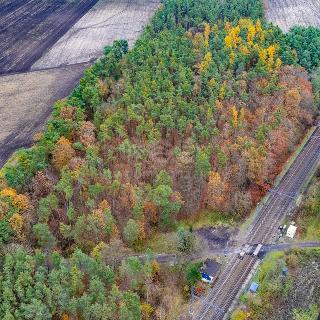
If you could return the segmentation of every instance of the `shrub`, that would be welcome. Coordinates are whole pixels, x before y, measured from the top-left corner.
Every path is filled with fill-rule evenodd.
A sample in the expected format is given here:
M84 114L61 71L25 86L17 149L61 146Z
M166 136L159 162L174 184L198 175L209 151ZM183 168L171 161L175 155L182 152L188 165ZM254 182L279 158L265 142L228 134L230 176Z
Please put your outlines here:
M195 243L195 237L192 232L186 229L181 227L182 228L179 228L177 232L178 238L178 250L185 253L188 253L192 251L194 247Z

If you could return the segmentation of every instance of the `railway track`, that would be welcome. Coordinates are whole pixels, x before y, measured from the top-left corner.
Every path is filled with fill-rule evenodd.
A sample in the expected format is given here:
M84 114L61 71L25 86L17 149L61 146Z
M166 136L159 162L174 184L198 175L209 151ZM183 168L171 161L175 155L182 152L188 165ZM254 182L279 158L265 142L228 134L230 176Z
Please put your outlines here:
M261 243L266 244L270 242L283 218L289 214L295 205L296 197L298 196L311 174L319 163L320 155L320 127L317 126L307 142L286 173L282 178L276 188L271 191L268 199L265 204L261 207L249 230L246 234L242 245L247 244L256 244ZM229 260L225 269L208 295L203 301L198 311L193 315L193 319L202 320L216 320L223 319L228 311L232 303L247 279L253 267L258 261L257 257L250 255L245 255L241 261L235 253Z

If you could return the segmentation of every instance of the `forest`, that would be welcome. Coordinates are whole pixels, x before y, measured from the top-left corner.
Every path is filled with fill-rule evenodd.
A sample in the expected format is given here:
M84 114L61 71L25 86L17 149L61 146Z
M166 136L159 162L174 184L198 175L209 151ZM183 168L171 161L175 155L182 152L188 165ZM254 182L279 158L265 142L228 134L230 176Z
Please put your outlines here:
M265 21L262 2L254 0L165 0L130 52L126 41L120 40L105 48L103 57L87 70L76 89L65 99L55 103L51 117L44 131L34 136L34 146L19 151L0 172L0 250L1 254L0 287L0 317L5 320L18 319L161 319L170 313L170 290L166 280L171 271L165 270L155 261L150 251L144 261L128 256L128 250L134 251L154 233L177 229L177 221L207 209L230 215L242 221L270 187L286 161L314 121L319 103L320 75L318 65L320 33L318 29L296 27L287 34ZM186 266L173 286L188 286L194 273L194 266ZM188 232L178 231L183 241L188 237Z

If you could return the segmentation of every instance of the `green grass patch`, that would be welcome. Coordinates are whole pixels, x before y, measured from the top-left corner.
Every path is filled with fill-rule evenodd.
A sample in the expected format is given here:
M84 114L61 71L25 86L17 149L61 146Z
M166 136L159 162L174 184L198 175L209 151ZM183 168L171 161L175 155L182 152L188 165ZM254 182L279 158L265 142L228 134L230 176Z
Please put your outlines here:
M320 178L314 179L312 184L308 191L308 193L297 215L297 223L299 227L299 235L300 239L307 240L320 240Z
M302 222L304 226L305 230L306 231L302 234L302 238L305 240L320 240L320 213L316 216L307 217L304 222Z
M178 243L178 238L176 232L167 232L165 233L155 232L151 238L147 239L141 244L137 247L135 249L139 252L144 252L148 249L155 253L178 253L177 245Z
M260 292L264 290L264 285L268 285L272 280L274 278L275 274L281 272L281 269L285 266L284 259L284 253L279 251L280 252L274 252L270 253L266 256L257 273L254 277L254 281L257 281L260 285Z
M178 226L187 227L192 226L193 229L198 229L202 227L210 227L225 226L229 226L233 225L240 220L235 217L235 216L229 213L224 213L217 211L208 210L204 210L199 213L182 220L178 221Z

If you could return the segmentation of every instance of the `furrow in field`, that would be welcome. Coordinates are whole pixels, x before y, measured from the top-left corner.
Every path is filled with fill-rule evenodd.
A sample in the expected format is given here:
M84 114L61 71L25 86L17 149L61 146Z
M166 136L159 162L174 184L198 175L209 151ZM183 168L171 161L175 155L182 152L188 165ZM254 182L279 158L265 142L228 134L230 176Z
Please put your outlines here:
M296 25L307 26L320 26L320 0L265 0L266 15L267 19L280 27L284 32L288 32L290 28Z
M76 84L81 76L83 71L89 64L80 64L71 66L60 68L3 76L0 77L0 117L1 121L0 132L0 168L11 154L18 148L27 146L32 143L32 137L35 133L40 131L43 127L51 113L52 105L56 100L67 96Z
M104 47L109 44L118 39L127 39L131 45L152 16L159 5L160 1L156 0L152 1L146 0L100 0L95 6L72 27L45 55L32 66L32 70L37 70L50 67L55 67L61 65L66 65L88 61L95 59L102 55Z

